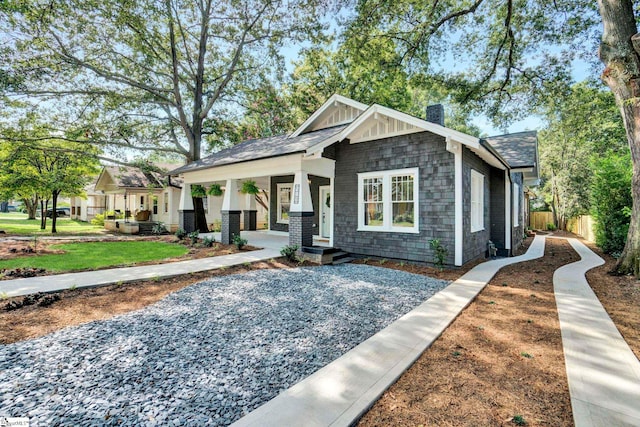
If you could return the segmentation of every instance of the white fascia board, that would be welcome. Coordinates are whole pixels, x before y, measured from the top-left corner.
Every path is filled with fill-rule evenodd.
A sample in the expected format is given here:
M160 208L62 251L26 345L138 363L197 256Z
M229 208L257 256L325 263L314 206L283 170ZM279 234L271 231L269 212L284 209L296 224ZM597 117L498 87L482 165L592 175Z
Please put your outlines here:
M299 127L288 137L291 138L296 137L303 133L323 112L332 107L336 102L344 104L352 107L362 111L366 110L368 106L359 102L343 96L336 94L334 94L319 108Z
M302 152L288 155L237 163L198 170L181 174L184 183L195 184L219 181L226 181L228 179L245 179L257 177L277 175L293 174L297 171L301 170L303 156Z
M528 172L532 172L534 171L534 167L520 167L518 168L512 168L511 171L513 173L519 173L519 172L523 173Z

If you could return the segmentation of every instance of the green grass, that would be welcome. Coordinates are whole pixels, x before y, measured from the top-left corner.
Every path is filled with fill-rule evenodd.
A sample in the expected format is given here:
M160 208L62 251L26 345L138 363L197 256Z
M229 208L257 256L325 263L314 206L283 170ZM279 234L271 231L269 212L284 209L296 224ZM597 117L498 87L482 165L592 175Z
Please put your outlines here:
M51 235L51 226L52 222L51 218L47 218L46 229L40 231L40 219L32 220L28 220L26 214L20 213L0 213L0 230L4 230L6 234L13 235ZM103 231L103 227L94 225L87 222L78 221L67 218L57 218L57 234L64 235L93 234L99 233Z
M144 241L126 241L124 242L86 242L55 245L51 246L52 249L64 250L65 254L46 254L37 256L21 257L0 261L0 269L9 269L29 267L34 268L43 268L48 271L59 272L87 269L96 269L131 264L139 262L157 260L181 256L188 252L188 248L181 245L160 242Z

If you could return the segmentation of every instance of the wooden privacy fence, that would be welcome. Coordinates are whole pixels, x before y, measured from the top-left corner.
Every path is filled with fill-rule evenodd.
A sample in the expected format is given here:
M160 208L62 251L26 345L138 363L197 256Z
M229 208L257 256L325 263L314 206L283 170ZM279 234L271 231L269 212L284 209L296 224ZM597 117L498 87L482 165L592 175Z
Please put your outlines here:
M535 212L531 212L530 215L529 228L535 230L547 230L547 223L553 223L553 212L545 212L537 211Z
M594 222L592 217L588 215L584 215L574 218L570 219L567 223L567 230L575 234L582 236L586 240L591 242L595 241L594 226Z

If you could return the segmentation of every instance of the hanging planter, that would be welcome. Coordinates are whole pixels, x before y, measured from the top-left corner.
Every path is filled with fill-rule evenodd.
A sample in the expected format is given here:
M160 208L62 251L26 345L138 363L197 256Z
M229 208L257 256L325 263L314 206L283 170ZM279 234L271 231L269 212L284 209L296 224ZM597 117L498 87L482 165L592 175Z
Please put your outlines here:
M256 182L252 180L246 180L248 181L244 181L240 190L241 193L246 194L256 195L260 193L260 190L256 184Z
M201 185L193 185L191 188L191 193L192 197L201 198L206 197L206 192L205 188Z
M209 195L218 197L223 195L223 191L220 185L218 184L212 184L209 188L207 192Z

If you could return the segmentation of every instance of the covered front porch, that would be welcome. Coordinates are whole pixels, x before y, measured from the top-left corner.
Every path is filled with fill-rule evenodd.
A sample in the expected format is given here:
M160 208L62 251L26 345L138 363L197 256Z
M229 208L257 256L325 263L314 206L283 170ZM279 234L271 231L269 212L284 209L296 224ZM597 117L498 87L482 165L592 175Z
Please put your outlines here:
M263 240L265 235L270 235L280 248L288 244L297 246L300 250L305 247L320 246L331 246L333 242L333 210L334 160L319 156L306 156L301 153L287 155L183 172L181 176L184 180L179 207L180 227L187 231L195 229L195 216L191 188L195 185L201 185L207 190L213 186L221 188L223 192L220 213L222 219L219 239L222 243L229 244L233 242L233 237L240 233L242 221L246 232L256 231L256 197L251 194L242 194L240 190L246 181L254 181L263 197L262 201L268 208L268 232L259 235Z

